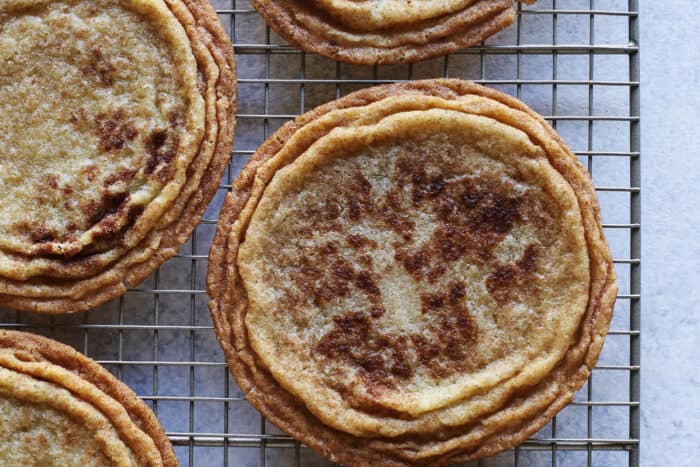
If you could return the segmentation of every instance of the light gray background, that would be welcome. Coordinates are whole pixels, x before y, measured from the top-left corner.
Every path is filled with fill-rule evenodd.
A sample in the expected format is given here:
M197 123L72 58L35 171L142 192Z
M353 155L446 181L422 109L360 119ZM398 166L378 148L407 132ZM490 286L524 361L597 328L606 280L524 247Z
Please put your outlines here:
M659 1L641 0L642 120L642 203L643 207L642 230L642 431L641 458L643 466L700 466L700 250L700 107L700 24L697 1L685 0Z

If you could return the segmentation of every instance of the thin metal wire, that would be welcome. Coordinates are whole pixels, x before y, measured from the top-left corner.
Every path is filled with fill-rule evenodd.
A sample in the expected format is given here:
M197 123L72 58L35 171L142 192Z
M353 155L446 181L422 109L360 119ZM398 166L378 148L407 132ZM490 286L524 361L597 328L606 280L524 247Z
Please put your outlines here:
M457 51L452 55L473 55L482 53L497 54L512 54L516 53L527 54L549 54L555 51L563 52L571 54L586 54L593 52L600 54L636 54L639 50L638 46L633 44L619 45L599 45L561 44L556 46L545 44L535 44L531 45L512 46L504 45L483 45ZM300 50L287 45L259 43L248 43L244 44L234 44L234 51L239 55L267 53L274 54L301 54Z
M638 368L630 372L629 387L629 401L634 404L629 410L629 438L640 439L640 350L640 332L630 336L630 365ZM641 327L641 263L630 265L630 293L637 296L630 303L630 310L629 329L639 331ZM641 193L630 193L630 221L637 223L641 223ZM630 139L629 150L639 154L641 138L641 127L638 121L630 123ZM638 83L630 86L630 113L636 117L640 117L640 88ZM641 257L641 233L639 229L632 229L630 233L630 254L637 259ZM630 16L628 23L629 44L638 44L639 38L639 24L637 16ZM635 53L630 56L629 61L628 79L638 81L640 75L639 54ZM639 157L630 159L630 185L639 185L641 178ZM628 463L630 467L637 467L640 463L640 450L638 444L631 447ZM628 0L628 11L639 11L639 0Z
M552 0L552 5L554 10L552 13L552 45L556 45L558 42L557 32L558 22L557 23L558 16L556 0ZM552 84L552 115L557 115L558 108L557 104L558 100L558 84ZM557 81L557 51L552 51L552 80ZM557 459L557 446L552 443L551 450L551 461L552 467L556 467ZM557 438L557 417L556 415L552 418L551 425L552 438ZM552 125L555 130L557 129L558 120L552 120ZM521 78L519 74L517 78ZM590 109L588 114L591 114Z
M585 15L594 14L600 16L619 16L636 17L639 13L628 11L600 10L555 9L522 10L519 14L526 15L549 15L557 13L571 15ZM222 15L235 15L254 14L257 12L253 9L233 9L217 9L217 12Z
M639 466L640 278L640 175L638 0L629 0L627 9L597 9L594 0L589 0L587 9L562 9L553 0L551 8L518 6L513 44L489 41L446 57L429 69L434 76L460 77L456 67L459 60L473 60L478 83L505 89L522 98L531 87L551 86L551 115L545 116L554 127L578 123L587 129L586 141L574 150L592 172L595 162L597 177L607 169L596 161L619 161L629 166L629 181L595 187L599 193L619 197L621 204L630 206L629 218L603 223L606 233L629 235L629 252L614 260L617 266L628 271L628 284L622 284L617 303L629 311L629 324L617 321L608 336L629 340L629 354L596 366L582 397L569 404L586 412L585 433L578 437L565 437L567 418L554 418L550 433L527 441L511 451L513 465L529 465L528 453L540 452L551 455L551 466L556 466L560 455L573 450L586 455L586 465L596 465L596 453L603 451L627 452L629 466ZM136 370L151 375L150 394L143 388L139 393L160 417L172 403L186 408L180 415L189 419L174 427L165 425L183 465L205 465L199 458L201 448L218 453L216 464L239 466L241 456L256 452L258 465L275 467L281 455L287 465L308 465L308 449L286 435L268 432L264 418L253 424L240 424L238 410L249 405L231 382L225 363L200 348L199 336L214 337L211 322L198 322L198 304L206 301L206 293L197 277L206 269L207 253L198 242L218 221L210 216L201 222L189 246L168 263L168 271L190 278L171 287L163 269L143 285L131 289L116 302L114 322L93 320L90 313L77 320L31 319L20 313L8 314L0 326L62 335L75 331L79 344L88 356L102 335L115 334L113 353L102 353L98 361L126 380ZM275 43L273 35L247 3L230 0L228 7L217 11L230 26L230 35L239 58L239 85L262 89L262 108L252 107L237 114L238 123L251 131L259 127L261 138L266 138L277 124L295 118L298 114L281 112L272 97L272 87L284 87L299 98L298 106L287 111L300 113L317 104L315 90L332 89L336 98L356 88L428 76L422 65L388 68L349 67L335 62L320 77L310 71L317 58L289 46ZM596 437L596 410L621 409L629 428L626 437ZM629 107L612 114L594 114L596 91L603 87L629 90ZM598 44L594 35L598 18L617 18L627 23L629 39L624 43ZM627 124L630 132L629 148L598 147L593 130L608 124ZM552 27L551 44L533 44L523 41L523 23L550 16ZM588 21L589 39L578 43L560 43L559 30L566 15ZM596 58L620 56L628 60L627 76L611 78L596 75ZM564 92L579 87L587 91L586 114L561 113ZM523 77L524 61L534 56L551 57L551 79ZM241 148L237 143L229 170L219 189L229 191L237 169L254 151L251 144ZM629 391L621 385L619 393L600 397L596 393L606 375L628 375ZM222 376L220 392L201 394L197 392L197 375L206 370ZM565 57L588 62L587 77L572 79L559 73ZM168 333L185 333L188 344L183 358L174 357L163 346ZM223 410L219 425L211 431L198 431L199 426L211 427L197 409L206 404L215 404ZM514 58L515 77L490 78L492 61ZM133 355L126 336L143 332L150 340L148 353ZM185 371L188 384L177 392L166 386L166 371ZM135 298L138 303L151 303L151 322L131 322ZM180 321L175 321L168 308L172 299L185 302L187 311ZM244 68L253 59L260 59L263 67L259 77ZM288 68L273 67L273 60L281 59ZM299 64L298 77L290 75L290 68Z
M593 405L588 405L586 410L587 430L587 437L592 439L593 415ZM593 121L588 121L587 130L587 150L592 152L594 126ZM595 21L595 14L589 14L589 45L594 45ZM588 79L592 82L594 75L594 54L591 50L588 55ZM592 393L595 375L591 374L587 383L587 389L586 396L589 403L592 401ZM594 86L589 84L588 87L588 113L593 114L593 94ZM586 457L587 467L591 467L593 461L592 448L592 444L588 442ZM593 176L593 157L590 155L586 156L588 172ZM592 11L594 7L594 0L589 0L589 6Z
M153 331L153 357L155 361L159 361L159 330L160 318L159 314L160 308L160 294L153 294L153 304L154 302L153 319L154 324ZM159 366L154 364L152 377L153 379L153 394L158 395L159 393L158 379L159 375ZM152 405L155 415L158 416L158 400L153 398L153 403ZM158 270L155 274L155 286L158 290L160 279L160 271Z
M265 118L263 121L263 138L267 139L269 135L269 128L270 124L269 119L271 118L269 109L270 107L270 83L266 82L264 85L264 106ZM260 450L260 467L265 467L266 463L266 443L265 439L266 435L266 422L264 417L261 413L260 418L260 433L261 437ZM271 54L271 49L265 49L265 76L266 80L270 80ZM271 32L269 26L265 25L265 30L266 46L270 45Z
M228 368L224 368L221 370L223 373L225 399L223 402L223 426L224 432L228 433L230 430L230 414L231 405L230 403L231 397L230 376L229 378ZM223 446L223 467L229 467L229 451L230 445L227 437L224 441ZM229 14L230 26L230 37L233 43L237 42L236 27L236 18ZM227 184L231 186L233 178L233 172L229 164L226 176ZM236 10L236 4L237 0L231 0L231 4L232 10Z

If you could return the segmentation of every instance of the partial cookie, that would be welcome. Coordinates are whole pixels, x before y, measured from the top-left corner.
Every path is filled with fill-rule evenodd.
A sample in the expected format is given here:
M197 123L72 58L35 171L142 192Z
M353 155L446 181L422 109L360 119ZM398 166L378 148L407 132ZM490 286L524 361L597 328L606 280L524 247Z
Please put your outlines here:
M178 462L171 445L154 414L132 391L102 367L70 347L50 339L22 332L0 330L0 412L3 422L0 426L0 465L123 466L177 466Z
M119 295L141 281L186 242L216 190L231 154L235 106L235 66L231 43L213 9L206 0L43 0L32 2L9 0L0 4L0 188L4 196L0 209L0 305L49 313L62 313L89 309Z
M270 26L288 42L306 51L313 52L335 60L359 64L410 63L450 53L459 49L475 45L511 24L514 17L513 0L426 0L417 2L413 0L367 0L363 1L345 0L250 0L252 4ZM527 4L536 0L526 0Z
M348 465L436 465L488 456L519 443L544 425L570 401L597 361L610 320L616 293L614 266L602 230L595 191L588 173L550 126L518 100L487 88L459 80L429 80L364 89L318 108L285 125L261 146L237 179L224 204L210 258L208 280L211 313L230 368L250 402L279 427L336 462Z

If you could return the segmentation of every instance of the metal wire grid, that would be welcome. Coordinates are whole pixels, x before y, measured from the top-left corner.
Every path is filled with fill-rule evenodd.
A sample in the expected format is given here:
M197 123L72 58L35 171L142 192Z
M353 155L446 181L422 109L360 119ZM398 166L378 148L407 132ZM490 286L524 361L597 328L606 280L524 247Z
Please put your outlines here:
M514 94L538 110L562 133L593 176L601 202L604 227L614 253L620 288L613 324L601 360L575 401L534 437L511 451L468 465L588 465L639 465L640 230L638 0L541 0L533 7L518 7L517 24L479 46L416 65L377 67L354 67L319 58L289 47L265 26L246 0L213 0L234 42L239 72L239 104L237 139L232 161L214 202L188 244L141 286L120 299L87 314L52 317L0 310L0 327L27 329L67 342L103 364L137 391L162 420L183 466L318 466L330 464L268 423L247 404L229 373L215 338L207 310L204 286L207 255L221 202L235 175L260 142L286 121L323 102L372 84L419 78L446 76L467 78Z

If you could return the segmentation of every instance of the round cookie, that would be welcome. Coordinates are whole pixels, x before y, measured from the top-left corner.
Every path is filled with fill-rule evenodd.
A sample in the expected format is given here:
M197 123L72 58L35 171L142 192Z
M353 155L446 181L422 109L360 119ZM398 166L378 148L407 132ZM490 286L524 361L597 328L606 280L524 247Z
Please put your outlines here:
M0 305L49 313L63 313L89 309L121 294L144 279L186 241L215 192L230 156L233 136L236 89L233 48L212 7L206 0L44 0L37 2L11 0L0 5L0 114L0 183L4 196L0 211Z
M316 53L332 59L351 63L370 65L397 63L410 63L446 54L475 45L511 24L515 15L512 0L381 0L366 0L358 2L351 0L250 0L252 4L266 21L268 25L290 43L306 51ZM530 4L535 0L524 0Z
M64 465L99 466L104 465L137 466L177 466L178 462L172 447L159 422L149 408L127 387L101 366L68 346L47 338L23 332L0 330L0 413L3 417L3 423L0 427L0 465Z
M250 403L279 427L336 462L351 465L436 465L488 456L519 443L546 424L571 399L597 361L610 320L616 292L614 266L603 235L595 192L588 173L546 122L515 98L460 80L431 80L367 88L318 108L285 125L259 148L237 179L223 206L210 259L208 286L211 314L230 367Z

